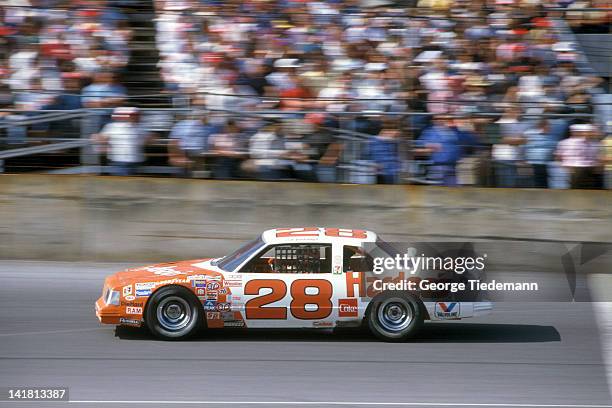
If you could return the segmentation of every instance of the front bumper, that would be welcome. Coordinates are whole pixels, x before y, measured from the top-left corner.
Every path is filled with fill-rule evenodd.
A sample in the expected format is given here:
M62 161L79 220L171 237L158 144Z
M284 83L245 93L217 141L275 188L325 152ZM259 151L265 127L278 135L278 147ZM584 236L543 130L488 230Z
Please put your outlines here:
M121 324L120 319L123 317L118 306L112 305L106 305L103 298L101 296L95 303L95 312L96 316L101 323L106 324Z

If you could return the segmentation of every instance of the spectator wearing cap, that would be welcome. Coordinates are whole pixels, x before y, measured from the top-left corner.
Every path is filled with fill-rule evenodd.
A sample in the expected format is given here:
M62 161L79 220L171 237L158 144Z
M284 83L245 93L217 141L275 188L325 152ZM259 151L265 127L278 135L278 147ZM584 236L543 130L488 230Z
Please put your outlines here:
M81 97L81 93L83 76L77 72L66 72L61 74L64 90L56 97L53 109L62 110L74 110L82 108Z
M384 121L379 134L370 140L368 148L370 158L374 163L376 167L377 184L398 184L401 166L399 141L400 137L400 132L397 126L397 122L388 119Z
M299 84L296 84L296 77L297 79L296 71L300 66L299 61L294 58L282 58L274 61L274 67L276 70L266 76L266 81L277 88L280 92L294 88Z
M49 109L58 110L76 110L82 108L81 98L82 80L83 78L81 74L77 72L66 72L61 75L64 89L55 98L53 103ZM54 122L52 125L52 129L56 132L63 135L76 134L80 133L81 123L81 118L64 121Z
M283 129L284 138L283 171L286 177L309 182L316 180L316 174L314 166L314 159L316 152L309 143L308 135L312 130L311 124L300 118L294 118L292 119L285 119Z
M31 89L20 92L15 95L14 100L15 109L24 113L11 114L6 116L7 121L11 122L23 120L37 116L40 112L33 112L47 109L52 105L55 95L44 91L42 88L42 83L41 78L37 77L31 79ZM20 144L25 143L28 133L28 128L25 126L10 126L7 130L7 144ZM47 130L48 123L35 124L30 126L30 134L32 131L41 132Z
M85 107L90 108L102 108L115 107L123 102L126 96L126 89L115 81L116 77L114 73L109 71L104 71L96 74L94 77L93 83L82 89L82 101Z
M256 178L266 180L273 180L281 178L284 174L282 170L282 159L286 153L284 143L284 138L281 132L279 121L273 121L261 129L250 138L249 143L249 155L251 159L245 166L246 170L253 173Z
M530 186L538 188L548 188L548 165L552 162L554 151L558 142L551 130L551 125L547 119L541 119L535 126L525 131L524 136L525 142L524 146L525 154L525 159L532 169L532 174Z
M501 138L498 142L493 145L492 152L492 158L494 162L495 182L497 187L511 188L522 186L524 179L524 146L525 140L523 136L525 132L529 127L529 123L524 120L519 107L513 106L506 110L501 118L495 123L498 127Z
M315 163L316 171L316 179L320 182L332 183L336 181L336 168L340 160L340 156L343 150L344 145L336 140L330 130L325 128L326 122L326 118L324 114L308 113L305 118L305 122L312 126L311 132L307 138L307 142L313 151L311 157Z
M144 162L145 159L144 148L149 139L149 135L140 122L140 113L137 108L129 107L120 107L113 110L112 121L103 127L101 132L92 136L93 140L99 147L101 151L105 151L110 162L110 174L120 176L127 176L135 174L137 170L137 166Z
M413 151L418 155L427 155L432 163L429 169L428 178L441 184L447 186L456 186L456 164L465 154L465 150L476 145L476 141L470 132L458 132L451 115L437 115L434 119L433 125L425 129L422 133L420 138L416 142L417 148Z
M214 178L219 179L227 179L238 178L241 176L240 171L241 163L246 157L246 140L240 129L234 120L228 120L225 126L218 132L212 133L209 139L210 152L213 157L212 173Z
M245 62L245 65L237 82L241 85L246 85L255 91L258 96L263 96L268 83L265 76L265 66L261 61L254 59L250 59Z
M208 150L210 135L219 131L221 126L208 123L208 117L206 113L201 111L196 111L188 117L177 122L173 127L170 134L170 140L168 143L169 164L185 169L186 175L194 176L205 170L208 167L206 158Z
M600 158L600 144L597 138L596 128L591 124L575 124L570 127L570 137L559 142L556 151L556 156L560 160L561 164L568 172L570 176L570 187L573 189L589 189L598 187L598 176L597 172Z
M111 109L120 106L124 101L127 95L126 89L115 81L115 74L107 71L95 73L93 83L83 88L81 94L81 102L85 108L103 109L101 108ZM101 110L92 115L87 118L87 129L89 133L95 133L110 120L110 116L107 110Z

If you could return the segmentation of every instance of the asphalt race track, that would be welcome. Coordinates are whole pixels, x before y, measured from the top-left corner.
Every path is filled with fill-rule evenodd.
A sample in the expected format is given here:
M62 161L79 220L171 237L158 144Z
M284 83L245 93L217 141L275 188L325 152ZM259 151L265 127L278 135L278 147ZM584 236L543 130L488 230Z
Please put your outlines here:
M103 276L128 265L0 261L0 386L69 386L71 403L30 403L0 402L0 406L15 407L40 406L127 407L206 406L211 407L250 406L412 406L445 407L458 406L539 407L543 406L580 407L611 404L597 325L591 303L520 303L498 305L493 315L468 321L428 324L419 340L404 344L379 343L367 333L352 330L338 333L303 331L211 332L189 342L162 342L139 330L122 330L100 325L94 315L93 302L100 294Z

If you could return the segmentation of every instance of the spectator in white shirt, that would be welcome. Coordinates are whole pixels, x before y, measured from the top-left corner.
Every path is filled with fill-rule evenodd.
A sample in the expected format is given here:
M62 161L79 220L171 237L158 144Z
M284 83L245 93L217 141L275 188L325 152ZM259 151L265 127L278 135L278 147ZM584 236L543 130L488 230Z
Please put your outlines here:
M111 165L110 173L114 175L127 176L135 174L138 165L144 162L145 159L144 148L149 137L147 132L140 123L140 114L138 108L125 107L121 107L114 110L111 122L106 125L99 134L94 135L94 139L102 148L106 153Z
M597 138L597 133L595 127L590 124L575 124L570 127L571 136L559 142L556 151L556 156L560 161L562 166L567 169L570 175L570 186L574 189L585 189L596 188L598 183L598 176L597 172L600 158L600 144Z
M249 154L252 159L251 164L252 170L256 173L256 177L261 179L270 180L278 179L282 174L282 159L286 153L284 143L284 138L279 133L279 123L274 122L263 128L251 137L249 144Z

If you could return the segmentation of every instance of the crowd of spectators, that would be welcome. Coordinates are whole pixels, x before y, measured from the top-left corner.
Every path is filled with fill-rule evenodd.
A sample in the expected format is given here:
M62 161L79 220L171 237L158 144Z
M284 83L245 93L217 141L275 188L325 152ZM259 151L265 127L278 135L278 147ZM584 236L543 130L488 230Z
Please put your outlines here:
M419 0L405 8L402 3L371 0L275 0L235 1L155 0L156 45L160 57L157 66L173 108L189 108L177 114L166 135L156 135L167 140L167 164L192 177L279 179L330 182L415 183L512 187L595 188L612 185L612 140L593 119L592 97L605 86L603 79L583 71L575 44L561 39L554 21L565 17L574 29L609 22L610 12L590 10L599 0ZM38 115L30 111L48 109L105 108L85 121L99 152L106 153L113 174L134 174L146 160L147 142L157 136L147 129L147 118L135 108L126 108L126 89L117 81L129 60L131 31L122 12L109 1L12 0L0 10L1 41L0 70L1 103L18 111L0 113L3 124ZM9 127L6 140L10 145L23 143L27 132L44 131L47 124Z
M64 134L71 130L72 124L43 122L27 127L18 124L25 119L35 119L43 110L71 110L83 107L104 107L113 108L122 104L127 91L116 82L129 61L130 50L128 46L132 33L120 8L102 0L82 0L72 1L50 0L7 0L0 8L0 109L0 123L14 125L7 128L7 143L9 147L24 145L28 134L37 133L47 134L51 127ZM91 129L96 131L104 117L97 117L91 120Z
M592 96L603 84L603 79L581 72L575 44L560 40L552 20L563 16L558 7L571 7L573 25L586 23L593 15L575 18L580 9L595 3L529 0L419 0L415 8L388 7L366 8L363 1L252 1L202 2L157 0L157 41L160 54L159 66L168 91L183 98L177 99L210 113L179 122L172 131L171 163L188 167L217 162L220 168L210 167L214 177L234 177L252 173L261 178L295 178L326 181L339 180L336 167L341 160L359 174L373 174L379 183L397 183L405 174L423 173L419 181L448 185L483 184L507 187L595 187L603 184L604 136L592 120ZM274 110L280 113L274 123L242 114L231 120L214 112L224 111L245 113ZM371 137L337 139L338 130ZM583 172L573 167L589 167Z
M569 0L560 4L566 6L568 10L564 15L573 31L577 33L593 33L606 34L610 33L610 26L612 23L612 3L608 0Z

